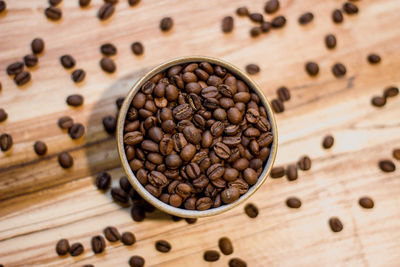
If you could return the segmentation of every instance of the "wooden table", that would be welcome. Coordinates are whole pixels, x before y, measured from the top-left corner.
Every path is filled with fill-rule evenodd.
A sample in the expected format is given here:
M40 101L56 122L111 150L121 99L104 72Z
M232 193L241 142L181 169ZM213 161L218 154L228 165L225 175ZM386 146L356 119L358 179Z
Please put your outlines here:
M132 9L125 0L117 4L115 16L102 23L95 17L102 0L93 0L90 8L80 9L76 0L63 0L63 20L56 23L48 21L43 13L47 0L15 1L7 0L8 14L0 16L0 77L3 87L0 97L0 106L9 113L8 120L0 124L0 131L13 135L15 145L10 153L0 153L0 262L6 266L80 266L91 263L97 266L126 266L131 255L142 255L146 260L146 266L226 266L230 258L239 257L247 261L248 266L400 266L400 172L384 173L376 165L380 158L391 158L392 148L400 146L400 97L391 99L384 108L372 107L369 100L390 85L400 85L400 6L398 0L359 1L360 14L346 17L342 25L334 25L331 19L332 10L341 6L344 1L303 1L283 0L279 13L289 18L286 27L255 38L249 38L250 20L233 15L237 7L247 5L251 11L261 11L265 1L226 0L210 1L144 1ZM259 64L262 72L253 76L270 99L274 98L278 87L284 85L291 89L292 98L285 106L287 111L276 116L279 130L279 149L276 165L294 164L304 153L312 158L312 170L299 173L298 181L290 182L285 179L269 179L250 201L260 208L260 215L254 219L247 218L241 206L222 215L198 220L197 224L189 225L184 221L172 222L168 215L156 211L140 224L131 220L129 208L122 208L113 202L109 194L101 194L92 183L100 171L110 171L115 186L123 174L117 154L115 139L103 130L102 117L116 114L115 99L125 95L134 81L150 68L173 57L194 54L223 58L242 68L249 63ZM45 53L40 56L39 67L32 70L32 82L19 89L5 73L6 66L30 53L30 41L36 37L44 38L46 45ZM122 231L133 231L139 241L132 247L108 243L106 253L94 256L90 248L90 238L110 224ZM107 75L99 68L99 46L106 42L112 42L118 47L118 55L114 57L118 67L116 74ZM235 252L230 256L223 256L217 263L207 263L202 260L204 250L217 248L218 238L228 235L233 241ZM87 127L85 140L74 141L57 126L58 117L68 114ZM77 87L70 78L70 72L61 67L59 57L67 53L74 56L78 67L87 71L86 81ZM72 242L82 242L86 252L77 258L56 256L55 245L59 238L67 238ZM73 168L64 171L57 163L57 153L68 150L75 160ZM221 19L227 15L235 16L235 28L232 34L223 34L220 29ZM85 98L85 106L71 109L65 102L67 95L81 93ZM320 74L312 79L303 71L306 60L319 62ZM175 23L173 30L165 34L158 29L159 21L163 16L171 16ZM48 144L48 155L39 158L33 151L33 142L40 139ZM338 79L333 76L330 69L335 62L342 62L347 68L346 78ZM172 245L171 253L162 254L154 249L154 242L166 238ZM334 233L329 229L328 218L338 216L345 226L342 232ZM311 10L315 15L314 21L305 27L297 23L298 15ZM324 44L324 35L334 33L339 41L336 50L327 50ZM372 196L376 206L371 210L361 209L357 200L364 195ZM290 210L285 205L285 199L296 195L304 203L299 210ZM145 47L145 55L138 57L131 54L130 43L141 40ZM322 150L321 142L326 133L336 137L333 149ZM382 55L382 62L375 66L368 64L365 58L371 51Z

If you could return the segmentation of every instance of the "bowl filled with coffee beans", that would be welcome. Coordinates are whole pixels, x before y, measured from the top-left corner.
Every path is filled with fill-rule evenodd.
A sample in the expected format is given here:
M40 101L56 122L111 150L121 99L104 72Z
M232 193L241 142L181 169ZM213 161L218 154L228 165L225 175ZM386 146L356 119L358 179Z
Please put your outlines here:
M240 204L248 198L264 183L272 168L277 150L277 129L272 108L260 88L241 70L229 63L219 59L200 56L191 56L171 60L156 67L139 79L126 96L119 114L117 129L117 138L118 150L122 165L132 186L144 199L157 208L167 213L186 218L197 218L220 214Z

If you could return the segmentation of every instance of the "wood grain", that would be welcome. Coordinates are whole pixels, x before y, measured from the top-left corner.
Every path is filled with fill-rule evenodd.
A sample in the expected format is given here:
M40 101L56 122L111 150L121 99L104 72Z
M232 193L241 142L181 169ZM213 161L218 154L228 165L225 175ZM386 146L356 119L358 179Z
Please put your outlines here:
M63 11L63 20L56 23L47 20L43 14L47 0L7 1L8 12L0 17L0 80L3 86L0 96L0 105L10 115L6 122L0 123L0 132L11 133L15 144L11 152L0 154L0 263L9 266L80 266L91 263L97 266L126 266L131 255L143 255L147 266L226 266L231 257L241 257L251 266L400 266L400 173L382 173L377 166L378 159L391 157L392 149L400 146L400 98L391 99L383 109L370 106L370 97L381 94L386 85L400 85L400 6L397 0L359 1L360 14L346 17L342 25L334 25L330 18L332 10L341 6L343 1L304 1L282 0L279 13L289 18L285 28L251 39L248 32L252 24L248 19L235 17L235 28L232 34L222 34L219 21L225 16L233 14L237 7L246 5L252 11L261 11L265 1L226 0L182 1L143 1L134 9L121 0L114 15L109 21L101 22L95 17L102 0L93 0L90 8L80 9L76 1L64 1L60 6ZM224 214L200 220L191 226L184 221L172 222L169 215L154 211L143 223L132 222L129 209L114 204L109 194L101 194L93 185L93 179L101 171L110 171L115 186L124 174L119 162L114 138L103 131L102 116L116 114L115 100L126 93L135 80L152 67L173 57L198 54L222 58L242 68L250 62L261 66L261 73L253 76L270 99L275 97L276 88L283 85L291 89L292 99L285 105L286 111L278 115L279 149L276 165L285 165L296 162L304 153L312 158L312 170L300 173L298 181L290 182L284 179L270 180L249 200L260 208L260 215L252 220L243 213L243 205ZM5 73L6 66L30 53L30 41L36 37L44 38L46 50L39 58L39 66L32 71L32 82L19 89ZM90 238L110 224L123 231L133 231L138 241L133 247L107 243L106 253L95 255L90 250ZM73 141L57 127L58 117L69 115L86 126L87 131L84 140ZM110 41L119 48L115 59L118 69L114 75L108 75L101 71L99 45ZM234 255L224 256L216 263L205 263L202 258L205 249L217 249L218 238L229 235L234 245ZM76 86L70 78L70 72L60 67L59 56L70 53L88 74L84 83ZM53 247L59 238L67 238L72 242L82 242L86 252L77 258L57 256ZM64 170L57 165L57 153L69 150L75 161L72 170ZM76 92L85 96L85 107L71 108L65 104L65 97ZM304 72L304 63L310 59L319 63L321 73L312 79ZM342 62L348 69L344 79L335 79L329 68L336 62ZM159 31L158 24L163 16L171 16L175 23L173 30L166 34ZM39 158L33 151L33 142L40 139L48 144L48 155ZM173 247L170 253L164 254L155 251L154 242L160 239L169 240ZM332 233L328 226L328 218L338 216L345 226L341 233ZM306 11L314 12L315 19L309 26L299 26L296 18ZM363 210L356 202L363 195L371 196L375 202L374 210ZM289 210L285 205L285 199L295 195L304 202L300 210ZM327 33L336 34L338 47L331 51L325 48L323 40ZM145 55L138 57L131 54L130 43L141 40L145 47ZM335 145L329 151L321 148L322 137L331 133L335 138ZM371 66L365 60L370 51L380 54L383 60L379 65Z

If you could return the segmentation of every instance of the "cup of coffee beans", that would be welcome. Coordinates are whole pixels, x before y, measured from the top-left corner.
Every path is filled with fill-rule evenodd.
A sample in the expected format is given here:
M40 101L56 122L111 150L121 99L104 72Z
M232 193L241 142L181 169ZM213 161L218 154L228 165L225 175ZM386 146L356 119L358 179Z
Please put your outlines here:
M118 150L123 167L132 186L144 199L157 208L167 213L186 218L196 218L214 215L224 212L240 204L252 195L263 183L270 173L277 151L277 130L273 112L269 103L262 91L244 72L227 62L214 58L199 56L191 56L171 60L156 67L135 83L126 97L120 109L117 128L117 138Z

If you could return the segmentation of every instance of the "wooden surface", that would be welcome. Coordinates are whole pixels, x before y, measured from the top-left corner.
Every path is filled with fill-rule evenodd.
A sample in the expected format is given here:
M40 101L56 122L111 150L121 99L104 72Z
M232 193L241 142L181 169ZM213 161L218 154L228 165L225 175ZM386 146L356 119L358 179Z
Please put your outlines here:
M247 5L251 11L261 11L264 1L226 0L210 1L144 1L134 8L129 8L127 2L121 0L113 17L106 22L100 22L95 16L102 0L93 0L90 8L80 10L76 0L63 0L63 21L56 23L48 21L43 14L47 0L9 1L7 14L0 17L0 77L3 87L0 97L0 106L8 112L10 119L0 124L0 131L13 135L15 145L10 153L0 153L0 263L6 266L80 266L91 263L97 266L126 266L131 255L142 255L146 260L146 266L226 266L231 257L241 257L251 266L400 266L400 172L384 173L377 168L378 159L391 157L392 148L400 146L400 97L393 99L380 109L370 106L370 99L389 85L400 85L400 5L398 0L364 0L357 3L361 12L353 17L346 16L343 25L334 25L330 17L331 11L341 6L344 1L305 1L283 0L279 13L289 18L286 27L255 39L250 38L248 32L252 24L248 19L235 17L235 31L228 35L221 34L220 21L226 15L233 14L237 7ZM275 97L275 89L284 84L291 89L292 99L286 105L286 112L278 115L279 147L276 165L294 163L304 153L312 158L312 170L300 173L297 181L289 182L285 179L268 180L250 200L260 208L260 215L252 220L243 213L243 205L222 215L199 220L195 225L189 225L184 221L172 222L168 216L155 211L142 223L132 221L129 210L113 203L109 194L99 193L93 185L93 178L101 171L108 170L112 175L114 185L122 175L114 138L106 134L101 123L102 116L116 113L115 100L126 93L135 80L148 69L173 57L192 54L220 57L242 68L249 63L260 64L261 72L253 77L269 98ZM40 58L39 67L32 71L32 83L19 89L5 73L6 66L30 53L30 41L36 37L43 37L47 48ZM134 232L138 241L132 248L119 244L107 244L106 252L95 257L90 248L90 238L109 225ZM205 249L217 249L217 240L228 235L233 241L235 252L230 256L223 256L217 263L206 263L201 259ZM101 71L99 45L112 41L118 49L116 74L108 75ZM67 114L87 127L86 139L75 141L57 127L57 118ZM73 55L79 68L87 70L86 82L78 86L71 81L70 72L63 69L59 63L59 57L67 53ZM77 258L57 256L53 247L59 238L67 238L72 242L82 242L86 252ZM58 166L56 154L65 150L70 151L75 161L73 168L65 170ZM85 96L85 107L69 108L64 99L75 92ZM314 60L320 64L320 74L315 79L307 76L303 67L306 60ZM159 19L169 15L176 21L173 30L165 35L158 30ZM347 76L342 79L334 78L329 68L338 60L347 66ZM331 233L327 222L331 216L338 216L345 226L341 233ZM33 142L40 139L48 144L48 154L40 159L33 151ZM166 238L172 245L171 253L162 254L154 250L154 242ZM375 201L375 209L364 210L357 204L359 197L369 194ZM325 48L323 40L327 33L334 33L338 40L338 47L330 52ZM316 17L310 25L299 26L297 17L305 11L313 11ZM145 54L138 58L130 52L130 43L140 40L145 45ZM286 197L298 196L304 204L297 210L290 210L285 205ZM321 148L322 136L334 134L336 144L329 151ZM380 65L372 66L365 61L369 52L376 52L384 58Z

